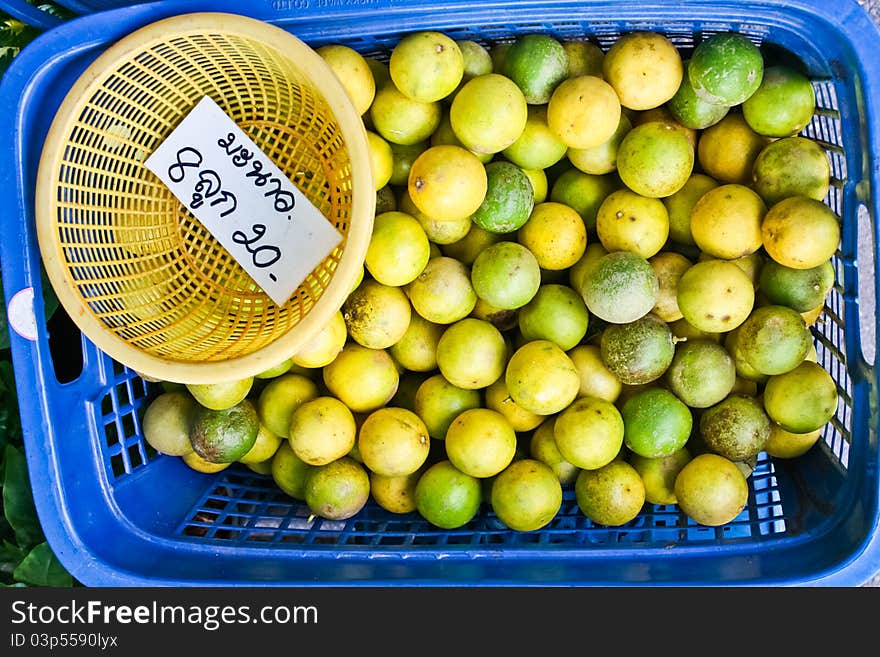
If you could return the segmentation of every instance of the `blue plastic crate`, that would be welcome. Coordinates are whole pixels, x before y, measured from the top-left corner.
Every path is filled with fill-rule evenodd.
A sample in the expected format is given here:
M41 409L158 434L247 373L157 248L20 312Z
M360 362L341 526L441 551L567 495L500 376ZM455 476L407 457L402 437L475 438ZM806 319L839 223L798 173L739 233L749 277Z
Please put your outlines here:
M838 280L814 333L819 359L839 385L840 405L822 440L800 460L776 461L762 454L751 478L748 507L730 524L716 528L697 526L674 507L649 505L628 525L613 529L594 525L581 514L568 490L559 515L546 528L526 534L506 530L486 507L469 525L454 531L437 530L414 514L392 515L372 504L348 521L310 520L308 510L279 491L268 478L234 467L212 476L195 473L178 459L154 454L142 439L140 417L156 388L108 357L67 324L37 322L36 340L11 334L28 462L39 514L49 542L71 574L87 585L774 585L860 585L880 568L876 368L863 357L861 333L860 296L878 297L877 279L859 281L859 264L874 263L874 245L859 236L859 221L866 222L875 241L880 213L880 66L876 59L880 35L854 0L684 1L672 4L639 0L454 1L437 3L378 0L279 0L244 4L218 0L151 3L79 17L38 38L17 57L0 84L2 145L0 250L5 298L32 289L34 316L42 317L40 258L34 227L34 185L42 144L53 116L74 80L106 47L139 27L170 15L204 10L242 13L280 25L314 46L341 41L368 55L384 57L405 32L432 28L488 44L537 30L562 38L589 37L606 47L625 31L646 30L665 32L684 52L711 33L734 29L771 48L795 54L808 68L817 89L818 111L805 133L819 140L829 152L835 182L826 202L843 218L842 244L835 259Z

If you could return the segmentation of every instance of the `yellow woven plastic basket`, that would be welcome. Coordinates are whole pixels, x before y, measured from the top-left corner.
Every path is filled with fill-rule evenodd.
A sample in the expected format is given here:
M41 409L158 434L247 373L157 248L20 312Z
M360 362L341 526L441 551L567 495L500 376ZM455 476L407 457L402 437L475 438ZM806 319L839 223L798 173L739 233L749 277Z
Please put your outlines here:
M364 124L331 69L313 49L282 29L251 18L221 13L194 13L154 22L122 39L96 59L71 88L52 123L39 163L35 213L40 250L49 279L66 311L83 333L110 356L149 378L186 383L206 383L252 376L290 357L337 312L360 274L372 228L375 200ZM145 165L144 161L204 95L209 95L292 181L344 237L341 243L305 280L283 306L276 305L208 231Z

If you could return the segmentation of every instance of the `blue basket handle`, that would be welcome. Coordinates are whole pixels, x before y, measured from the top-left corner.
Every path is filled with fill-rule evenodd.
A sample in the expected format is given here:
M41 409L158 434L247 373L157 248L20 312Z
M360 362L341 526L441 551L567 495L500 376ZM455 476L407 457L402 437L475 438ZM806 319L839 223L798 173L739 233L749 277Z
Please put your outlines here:
M47 30L57 26L63 22L61 18L40 9L24 0L0 0L0 10L17 19L33 27L43 30Z

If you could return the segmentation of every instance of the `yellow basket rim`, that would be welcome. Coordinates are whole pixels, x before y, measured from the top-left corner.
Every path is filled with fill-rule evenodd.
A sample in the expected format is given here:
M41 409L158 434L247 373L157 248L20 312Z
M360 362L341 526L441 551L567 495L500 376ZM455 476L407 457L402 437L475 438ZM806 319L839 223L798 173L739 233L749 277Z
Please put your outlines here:
M200 384L241 379L258 374L290 357L327 323L340 308L361 271L371 235L376 197L372 180L366 129L342 84L322 57L302 40L281 28L260 20L225 12L193 12L159 20L136 30L112 45L90 64L70 88L51 123L39 161L35 197L35 217L38 242L47 275L61 304L79 330L104 352L146 378L171 382ZM208 31L275 43L320 90L342 132L353 172L363 172L352 176L352 214L339 263L328 286L306 315L288 332L271 343L252 353L222 361L197 363L163 359L133 347L114 334L90 313L62 261L58 237L54 225L53 201L63 149L73 121L79 116L83 106L107 77L134 54L169 39ZM303 325L312 328L310 332L299 330Z

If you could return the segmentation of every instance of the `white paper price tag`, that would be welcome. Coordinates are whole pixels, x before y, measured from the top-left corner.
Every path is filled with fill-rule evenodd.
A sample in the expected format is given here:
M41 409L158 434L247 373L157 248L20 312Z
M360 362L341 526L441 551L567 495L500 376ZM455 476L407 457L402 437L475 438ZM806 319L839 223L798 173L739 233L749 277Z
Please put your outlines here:
M212 234L276 304L282 305L315 267L342 241L342 236L289 179L223 111L213 100L205 96L151 155L145 163Z

